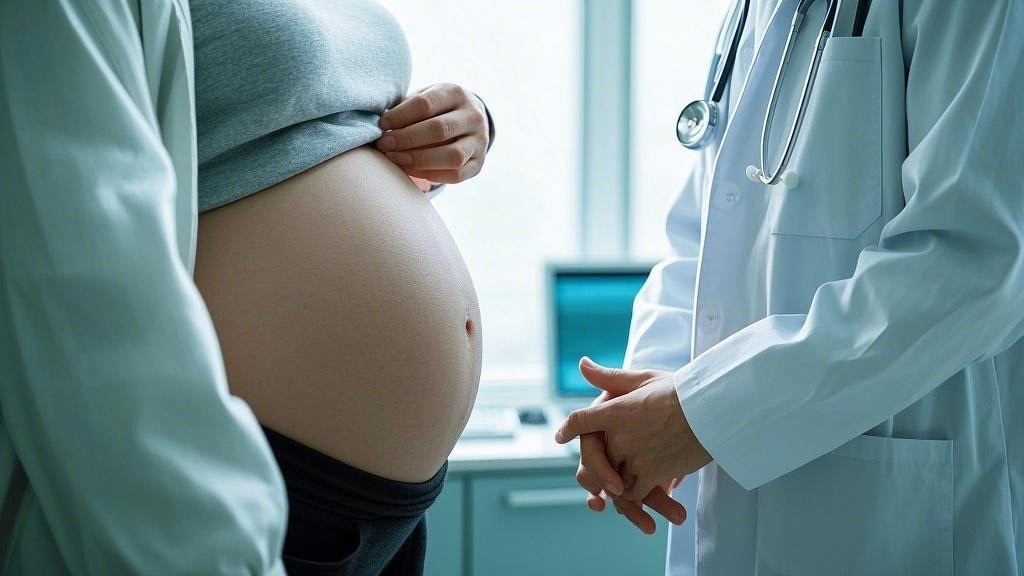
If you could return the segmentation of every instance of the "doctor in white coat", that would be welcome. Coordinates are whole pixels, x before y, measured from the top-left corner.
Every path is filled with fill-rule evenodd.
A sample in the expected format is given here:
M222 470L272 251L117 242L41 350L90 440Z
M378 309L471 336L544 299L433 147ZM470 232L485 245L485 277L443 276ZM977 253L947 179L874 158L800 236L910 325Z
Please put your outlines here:
M765 186L746 177L746 167L759 164L761 126L797 0L753 0L717 136L703 152L703 162L674 204L667 223L673 253L658 264L636 302L625 371L582 364L587 379L607 390L598 404L571 414L557 435L560 442L582 434L580 482L592 497L611 496L619 510L645 528L649 519L636 503L643 498L670 517L682 511L658 498L660 484L700 470L695 567L699 576L1021 574L1024 566L1024 6L1018 0L873 0L862 37L829 38L788 168L797 175L796 186ZM811 7L782 92L771 148L778 149L792 115L825 0ZM690 564L671 556L686 544L671 541L669 568Z

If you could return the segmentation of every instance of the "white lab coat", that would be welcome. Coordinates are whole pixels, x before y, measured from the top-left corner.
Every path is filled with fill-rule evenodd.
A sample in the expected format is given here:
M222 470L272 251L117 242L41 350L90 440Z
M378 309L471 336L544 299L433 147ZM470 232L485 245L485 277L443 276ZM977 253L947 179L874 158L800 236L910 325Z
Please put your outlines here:
M626 365L673 370L683 413L715 461L701 471L696 523L696 565L699 576L870 574L1019 574L1024 564L1024 216L1024 11L1016 0L957 2L874 0L863 37L830 39L790 166L801 178L797 188L766 187L745 179L745 166L758 163L761 122L796 0L755 0L744 44L755 52L745 60L742 46L727 108L728 125L672 207L667 225L673 253L657 266L636 301ZM773 138L785 131L825 2L815 3L798 45ZM688 562L672 556L692 543L671 541L669 572L685 575ZM671 532L686 538L686 527Z
M223 363L210 318L191 277L196 241L196 149L192 71L192 40L186 0L0 0L0 437L0 574L7 576L202 574L284 575L280 554L285 532L286 502L282 478L251 410L228 393Z

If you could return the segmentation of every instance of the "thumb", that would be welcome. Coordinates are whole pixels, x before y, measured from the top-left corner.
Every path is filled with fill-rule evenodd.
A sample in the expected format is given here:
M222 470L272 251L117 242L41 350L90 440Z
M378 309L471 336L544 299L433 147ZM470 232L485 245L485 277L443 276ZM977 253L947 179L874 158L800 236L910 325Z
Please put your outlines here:
M646 372L625 370L601 366L593 361L588 357L584 356L579 363L579 370L582 376L592 385L609 393L611 397L621 396L639 388L645 382L651 378Z
M564 444L579 436L589 433L603 431L605 426L604 417L605 404L575 410L568 415L555 435L556 442Z

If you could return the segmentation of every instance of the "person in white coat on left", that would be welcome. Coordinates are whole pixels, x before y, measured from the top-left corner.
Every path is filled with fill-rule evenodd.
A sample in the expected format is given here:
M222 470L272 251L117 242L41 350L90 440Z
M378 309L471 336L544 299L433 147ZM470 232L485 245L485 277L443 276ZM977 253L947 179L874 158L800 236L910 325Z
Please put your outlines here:
M255 418L244 403L228 394L222 358L210 317L192 279L196 238L196 160L191 29L187 2L180 0L33 0L0 0L0 381L0 573L10 576L152 574L284 574L280 553L285 531L286 502L282 480Z

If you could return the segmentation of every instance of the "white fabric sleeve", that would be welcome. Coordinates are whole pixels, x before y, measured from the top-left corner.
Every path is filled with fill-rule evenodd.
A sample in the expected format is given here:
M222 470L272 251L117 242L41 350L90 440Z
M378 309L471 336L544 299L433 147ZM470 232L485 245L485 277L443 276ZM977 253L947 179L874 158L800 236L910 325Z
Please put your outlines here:
M147 84L139 33L126 1L0 0L0 364L0 405L13 444L66 565L76 574L284 574L279 557L285 529L286 503L280 474L254 417L244 403L228 394L223 364L211 320L177 249L174 205L177 188L173 166L161 139Z
M628 369L649 369L675 371L690 360L694 292L700 241L701 187L702 170L696 169L689 174L681 192L672 205L667 221L667 230L671 250L669 255L655 266L634 302L630 332L624 365Z
M907 207L884 227L879 245L864 249L851 278L820 286L806 315L771 316L732 335L675 373L681 405L698 439L722 467L745 488L752 489L817 458L906 408L970 363L998 354L1024 334L1024 196L1021 185L1021 160L1024 156L1024 116L1020 111L1024 71L1024 20L1020 3L925 3L904 29L914 31L906 100L910 152L901 169Z

